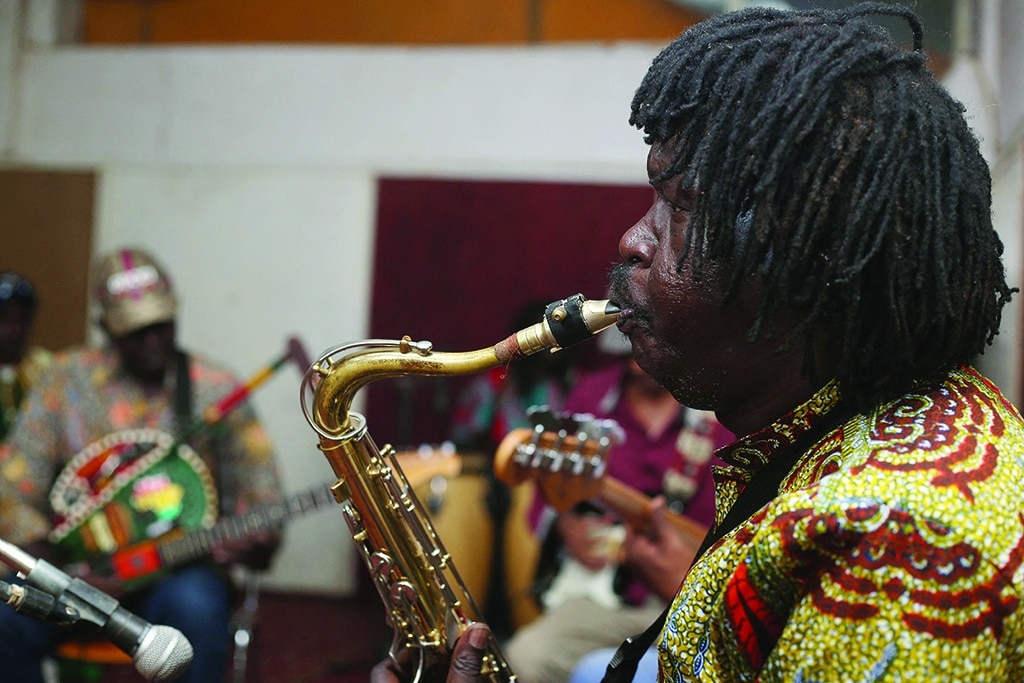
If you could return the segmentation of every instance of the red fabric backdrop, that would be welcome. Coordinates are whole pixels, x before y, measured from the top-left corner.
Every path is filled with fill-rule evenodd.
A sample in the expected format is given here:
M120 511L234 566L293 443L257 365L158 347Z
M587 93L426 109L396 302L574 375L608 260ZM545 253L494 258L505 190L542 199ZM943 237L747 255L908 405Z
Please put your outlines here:
M379 181L377 228L374 262L370 333L372 338L430 340L437 351L469 351L492 345L511 333L510 324L518 309L533 299L552 301L580 292L588 298L604 298L609 268L618 260L617 244L621 234L647 211L653 192L647 185L569 184L523 182L385 178ZM366 411L370 431L378 444L391 443L400 448L442 441L447 434L451 403L469 377L388 378L368 385ZM577 359L585 365L596 347L586 344L578 346Z

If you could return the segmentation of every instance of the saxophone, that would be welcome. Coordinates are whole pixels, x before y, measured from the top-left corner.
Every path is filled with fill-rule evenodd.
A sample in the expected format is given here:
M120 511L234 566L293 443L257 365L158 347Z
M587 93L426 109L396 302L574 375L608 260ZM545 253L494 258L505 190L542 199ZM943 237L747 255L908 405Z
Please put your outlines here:
M356 391L374 380L408 375L454 376L480 372L544 350L557 351L580 342L613 324L619 309L608 300L589 301L580 294L549 304L541 321L515 333L492 347L461 353L434 352L430 341L413 342L408 336L399 341L367 340L335 347L324 352L304 376L300 398L305 417L319 437L319 446L339 479L330 488L343 509L344 518L387 611L386 621L395 631L388 655L398 663L401 652L407 651L415 667L415 681L421 681L433 664L446 660L458 637L473 623L480 620L480 613L396 459L390 444L379 450L368 432L364 415L349 410ZM480 675L494 683L517 681L492 635L486 650Z

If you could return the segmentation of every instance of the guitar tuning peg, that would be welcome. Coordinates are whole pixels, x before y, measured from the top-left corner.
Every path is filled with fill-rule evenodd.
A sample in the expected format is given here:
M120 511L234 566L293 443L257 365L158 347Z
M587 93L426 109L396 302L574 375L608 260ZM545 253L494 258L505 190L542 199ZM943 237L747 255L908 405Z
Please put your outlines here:
M600 421L599 429L602 436L608 440L611 445L617 445L625 442L625 433L622 427L614 419L605 419Z
M527 417L536 431L553 431L557 429L559 423L558 416L545 404L529 406L526 412Z

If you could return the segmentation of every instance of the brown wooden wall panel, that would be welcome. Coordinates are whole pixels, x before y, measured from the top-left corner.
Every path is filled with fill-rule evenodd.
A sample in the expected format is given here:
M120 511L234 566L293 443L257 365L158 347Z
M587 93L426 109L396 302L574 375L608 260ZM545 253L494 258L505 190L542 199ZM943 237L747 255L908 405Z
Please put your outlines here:
M688 11L667 0L646 1L598 0L545 0L542 5L541 32L545 41L638 40L649 40L661 43L675 38L687 27L700 21L706 16L693 11Z
M682 29L700 19L700 14L680 8L668 0L426 0L417 3L403 0L127 0L83 0L83 41L92 44L177 44L266 43L377 44L515 44L545 42L607 40L667 40L679 34Z
M32 280L40 296L41 304L33 335L33 343L55 350L86 341L87 321L88 275L91 256L95 181L93 173L25 170L0 170L0 269L14 269Z

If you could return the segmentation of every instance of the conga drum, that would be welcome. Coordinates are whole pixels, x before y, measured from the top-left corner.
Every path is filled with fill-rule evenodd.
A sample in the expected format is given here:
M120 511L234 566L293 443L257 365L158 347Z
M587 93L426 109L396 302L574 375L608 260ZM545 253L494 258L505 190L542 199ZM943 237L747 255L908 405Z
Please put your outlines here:
M504 553L506 593L514 627L518 629L528 624L541 614L541 609L533 594L533 585L540 553L540 543L531 527L529 517L535 494L536 488L532 480L511 487L511 505L505 526L504 541Z
M539 553L539 544L529 524L529 512L533 502L535 486L531 481L510 488L494 481L489 457L480 453L463 454L461 471L455 479L440 476L414 487L417 496L427 512L441 542L449 553L466 587L484 618L498 616L485 613L490 605L492 611L500 608L509 624L492 624L495 628L504 625L515 629L527 624L541 613L533 596L532 589ZM500 511L501 519L495 519L496 510L491 509L491 486L503 486L509 497L506 510ZM495 600L503 600L504 604L494 605ZM495 547L499 535L501 547ZM494 576L494 571L501 571L501 576Z
M461 454L462 465L460 474L454 478L436 476L413 488L427 513L442 544L451 556L454 565L477 607L483 610L489 588L494 542L494 530L491 515L487 507L489 483L487 456L477 453Z

